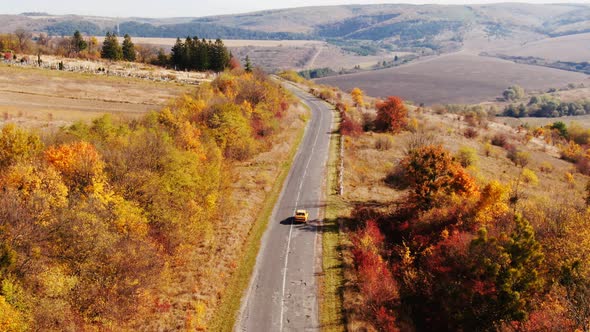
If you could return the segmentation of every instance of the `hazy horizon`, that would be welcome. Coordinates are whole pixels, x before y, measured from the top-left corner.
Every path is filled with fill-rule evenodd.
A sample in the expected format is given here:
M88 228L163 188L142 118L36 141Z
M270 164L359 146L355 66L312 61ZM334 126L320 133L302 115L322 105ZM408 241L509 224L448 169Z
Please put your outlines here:
M227 0L223 2L213 3L209 1L171 0L161 4L151 4L147 6L141 1L133 0L124 2L109 0L84 4L84 8L75 8L81 3L67 0L57 0L50 3L44 0L24 0L17 3L7 2L0 4L0 14L20 14L24 12L44 12L54 15L63 15L67 14L116 17L139 17L154 18L177 17L197 17L230 14L235 14L266 10L314 6L384 4L426 4L449 5L483 4L504 3L513 1L482 0L478 1L461 0L449 1L445 0L439 1L412 1L390 2L367 0L355 0L351 1L335 0L322 0L318 1L308 0L286 0L282 1L262 0L255 0L247 3L239 0ZM552 1L534 0L514 1L516 3L547 4L586 3L581 1L556 0Z

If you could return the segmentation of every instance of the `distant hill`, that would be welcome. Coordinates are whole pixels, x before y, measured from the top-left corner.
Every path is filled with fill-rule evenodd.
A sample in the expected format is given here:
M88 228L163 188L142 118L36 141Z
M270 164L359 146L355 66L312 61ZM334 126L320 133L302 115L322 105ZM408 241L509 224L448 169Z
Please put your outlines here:
M463 43L466 35L473 32L481 33L485 38L508 38L526 35L528 40L567 35L590 31L590 5L580 4L550 4L546 5L506 3L486 5L412 5L398 4L376 5L354 5L307 7L264 11L242 14L193 18L189 17L160 19L140 18L116 18L67 15L61 16L38 13L24 13L20 15L0 15L0 32L10 32L20 26L35 32L46 32L53 35L71 35L76 29L86 34L99 35L114 29L118 23L121 34L128 33L133 36L144 37L174 37L192 35L206 38L251 39L369 40L387 47L415 47L442 50L456 48Z

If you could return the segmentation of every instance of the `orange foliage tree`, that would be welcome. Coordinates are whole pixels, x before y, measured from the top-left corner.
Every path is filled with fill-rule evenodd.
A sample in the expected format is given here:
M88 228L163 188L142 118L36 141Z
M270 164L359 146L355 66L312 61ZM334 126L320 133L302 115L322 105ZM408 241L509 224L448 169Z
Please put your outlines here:
M375 122L375 127L379 130L386 131L390 131L395 133L399 132L406 127L408 120L408 110L400 97L390 96L384 101L377 102L377 116Z
M91 192L97 189L96 186L103 182L103 175L104 163L94 146L90 143L81 141L76 143L66 144L56 147L50 147L45 152L45 157L46 161L62 174L64 181L71 190L77 190L81 192Z
M407 179L413 190L412 195L412 199L420 209L426 210L431 208L435 205L437 196L441 194L457 193L461 195L468 196L478 194L478 188L474 181L457 162L453 160L451 154L439 145L426 145L409 151L408 155L401 161L401 165L405 168Z

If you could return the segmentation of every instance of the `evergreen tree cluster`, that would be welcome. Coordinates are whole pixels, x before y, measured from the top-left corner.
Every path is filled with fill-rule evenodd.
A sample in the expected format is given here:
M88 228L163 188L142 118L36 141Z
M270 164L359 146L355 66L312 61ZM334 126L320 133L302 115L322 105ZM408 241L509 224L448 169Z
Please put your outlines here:
M136 54L135 47L130 37L127 33L124 37L124 40L122 46L119 43L117 35L114 33L107 32L103 45L101 53L102 58L111 60L116 61L122 60L129 61L136 61Z
M114 33L107 32L103 44L101 55L102 58L111 60L116 61L121 60L123 57L122 49L118 41L117 35Z
M179 70L190 70L201 71L212 70L216 72L222 72L229 64L231 57L230 53L224 45L222 39L217 39L213 42L204 39L200 40L196 35L194 38L187 37L184 42L179 37L173 47L169 61L171 66Z

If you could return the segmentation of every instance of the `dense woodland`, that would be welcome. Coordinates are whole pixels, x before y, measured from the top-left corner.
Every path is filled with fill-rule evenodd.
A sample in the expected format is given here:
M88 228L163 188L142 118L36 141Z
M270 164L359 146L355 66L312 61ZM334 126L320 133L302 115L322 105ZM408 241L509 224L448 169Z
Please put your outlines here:
M230 184L234 163L268 149L268 144L291 100L284 90L261 73L236 70L222 74L213 82L200 86L194 93L181 97L168 107L135 120L117 121L106 115L87 123L80 122L51 133L36 134L9 124L2 128L0 134L0 289L0 331L43 330L136 330L148 322L163 329L177 329L179 321L157 324L170 308L174 277L182 268L188 251L207 247L212 240L213 229L223 222L224 212L232 208ZM187 323L192 321L187 308Z

